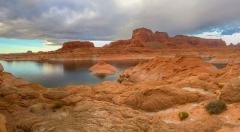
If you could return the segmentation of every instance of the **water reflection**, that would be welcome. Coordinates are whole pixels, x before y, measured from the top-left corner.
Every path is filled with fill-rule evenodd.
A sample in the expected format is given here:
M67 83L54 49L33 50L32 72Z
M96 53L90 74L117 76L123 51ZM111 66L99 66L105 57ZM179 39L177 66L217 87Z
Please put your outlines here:
M89 68L98 62L99 61L0 61L4 68L4 71L12 73L14 76L22 78L31 82L35 82L40 84L46 87L54 88L57 87L63 87L69 85L91 85L99 83L103 81L117 81L117 80L122 72L127 69L138 64L139 62L144 61L148 61L146 60L133 60L129 61L104 61L114 66L118 69L118 72L114 75L110 75L106 76L100 75L95 76L89 72ZM215 66L219 69L220 69L226 66L226 64L216 64Z
M8 72L12 73L14 76L22 78L31 82L35 82L40 84L46 87L61 87L69 85L91 85L104 81L116 81L121 73L122 72L132 66L138 65L137 64L141 61L147 61L145 60L136 60L132 61L104 61L114 66L118 69L118 72L114 75L105 76L101 75L96 76L92 74L89 72L89 68L98 62L99 61L0 61L0 62L4 67L5 71Z

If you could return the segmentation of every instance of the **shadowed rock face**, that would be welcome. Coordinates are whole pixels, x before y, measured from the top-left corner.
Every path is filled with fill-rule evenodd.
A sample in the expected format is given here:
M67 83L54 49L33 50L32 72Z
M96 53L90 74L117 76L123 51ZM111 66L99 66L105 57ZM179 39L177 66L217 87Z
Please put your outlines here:
M0 71L1 73L4 69L2 65L1 64L0 62Z
M220 39L205 39L197 37L193 37L189 36L178 35L174 37L169 37L169 35L165 32L160 32L156 31L154 34L150 29L142 28L140 28L138 29L133 30L132 37L131 39L127 40L122 40L113 42L107 47L143 47L162 48L169 48L173 47L178 48L184 48L189 47L187 48L196 47L226 47L226 42Z
M58 50L70 50L80 48L94 48L94 44L92 42L84 41L86 42L76 41L68 41L70 42L66 42L64 43L62 48Z

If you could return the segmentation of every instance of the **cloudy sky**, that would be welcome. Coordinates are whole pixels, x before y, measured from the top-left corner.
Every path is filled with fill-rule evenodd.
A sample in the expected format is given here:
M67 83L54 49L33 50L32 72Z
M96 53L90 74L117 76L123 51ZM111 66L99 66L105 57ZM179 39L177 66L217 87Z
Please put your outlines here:
M191 35L209 38L221 38L227 42L227 44L240 42L240 7L239 9L240 0L150 0L67 0L0 0L0 53L25 52L28 50L37 51L41 51L54 50L59 48L63 42L71 40L85 40L94 41L96 46L100 46L119 39L127 39L131 37L132 30L141 27L145 27L150 29L153 31L162 31L167 32L171 37L178 34Z

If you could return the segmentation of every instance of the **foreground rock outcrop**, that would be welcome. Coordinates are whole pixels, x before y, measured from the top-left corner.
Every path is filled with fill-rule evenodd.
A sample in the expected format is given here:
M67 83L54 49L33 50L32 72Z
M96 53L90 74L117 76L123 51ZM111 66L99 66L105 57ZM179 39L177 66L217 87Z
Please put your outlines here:
M224 86L222 89L221 96L220 94L220 99L224 100L224 101L233 103L238 102L240 102L240 76L235 78L234 78L231 80L226 84Z
M136 66L129 69L123 72L120 76L119 81L122 82L139 82L147 79L154 80L166 80L176 78L180 78L189 75L195 75L200 73L204 73L213 74L211 75L217 74L218 70L218 69L211 64L206 62L201 59L194 57L189 57L179 56L174 58L168 57L158 57L153 59L148 62L144 62L140 63Z
M207 102L218 98L218 94L214 93L215 91L199 89L192 87L190 81L195 79L198 81L192 82L195 86L202 86L202 83L208 83L214 82L216 70L212 66L192 57L180 57L169 59L163 59L158 57L146 63L139 64L141 69L134 72L140 72L144 69L149 68L148 72L152 70L155 72L159 71L163 68L167 71L171 71L168 75L161 79L145 79L136 83L125 85L115 82L103 82L93 86L69 86L59 89L47 89L40 85L28 82L19 78L17 78L8 73L0 72L0 130L12 132L35 131L43 132L56 131L84 131L88 132L97 131L108 131L112 132L119 131L173 132L177 131L180 132L192 131L207 132L224 132L226 131L237 132L240 125L238 120L240 105L232 103L228 105L228 109L221 114L213 116L208 114L204 107ZM182 121L178 118L178 112L183 111L189 112L189 118ZM201 79L201 83L195 83L199 81ZM224 88L220 92L224 93ZM225 73L230 72L226 70Z
M84 41L83 42L79 41L68 41L70 42L65 42L62 47L62 48L58 50L71 50L81 48L94 48L94 44L92 42Z
M99 62L90 68L89 70L92 74L99 75L112 75L116 73L117 72L117 68L116 68L113 66L104 62L105 61L101 61Z

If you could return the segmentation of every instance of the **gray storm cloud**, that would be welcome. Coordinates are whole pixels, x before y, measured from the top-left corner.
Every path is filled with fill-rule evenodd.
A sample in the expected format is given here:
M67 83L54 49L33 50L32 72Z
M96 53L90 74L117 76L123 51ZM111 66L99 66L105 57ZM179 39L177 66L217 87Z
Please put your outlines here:
M57 44L67 40L73 40L77 39L84 40L113 40L129 38L133 29L141 27L151 28L154 31L163 31L168 32L171 36L179 34L196 34L208 31L220 31L223 35L225 34L230 35L240 31L240 7L239 9L240 1L238 0L210 0L206 1L200 0L151 0L153 1L142 0L70 0L0 0L0 37L4 38L25 39L36 39L45 40L53 44Z

